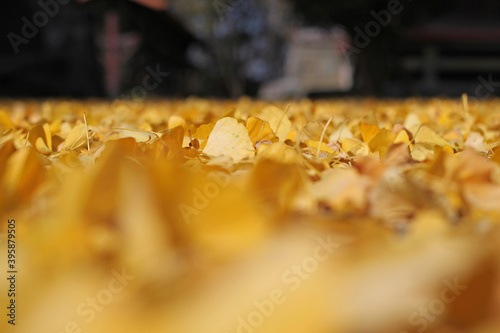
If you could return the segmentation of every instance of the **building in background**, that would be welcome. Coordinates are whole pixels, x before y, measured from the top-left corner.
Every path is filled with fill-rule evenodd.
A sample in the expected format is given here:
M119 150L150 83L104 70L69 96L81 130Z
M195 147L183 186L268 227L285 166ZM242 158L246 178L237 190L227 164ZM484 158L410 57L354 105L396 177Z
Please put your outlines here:
M299 28L291 33L287 48L284 77L264 84L259 93L259 97L267 99L299 98L314 94L348 93L353 87L353 68L350 61L341 46L349 43L349 37L343 28L336 27L330 30L315 28Z

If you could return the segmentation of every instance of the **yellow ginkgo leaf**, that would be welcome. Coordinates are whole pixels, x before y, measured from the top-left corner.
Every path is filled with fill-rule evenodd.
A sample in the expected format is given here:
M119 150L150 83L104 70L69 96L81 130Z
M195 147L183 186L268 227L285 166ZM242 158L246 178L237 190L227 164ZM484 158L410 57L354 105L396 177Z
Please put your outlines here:
M252 142L244 125L238 123L236 119L227 117L219 120L216 124L209 137L208 138L207 143L203 151L205 154L215 156L223 155L231 157L237 162L238 162L245 158L254 156L254 147Z
M415 143L429 143L443 147L451 144L427 126L422 126L418 131L416 134L414 139Z
M300 163L302 159L295 149L283 143L280 142L270 145L263 144L258 147L257 159L267 159L286 164Z
M326 152L330 154L334 153L334 151L330 148L328 147L326 143L322 142L321 144L320 151ZM306 142L307 146L316 149L318 149L319 143L319 141L307 140Z
M0 131L3 126L3 130L1 132L11 129L14 129L15 127L7 113L3 111L0 111Z
M450 146L443 146L445 147L437 146L438 145L434 146L434 156L436 156L439 154L444 153L449 155L453 155L454 153L454 151L452 147Z
M280 143L281 142L285 141L291 129L291 123L285 112L280 109L276 107L271 105L264 108L260 114L259 118L269 123L272 130L276 135L279 139Z
M417 143L415 144L411 153L412 158L416 161L422 162L431 157L434 155L434 149L435 145L431 143L427 142L423 143L422 141L421 143Z
M34 126L30 131L28 140L40 153L48 155L52 153L52 137L49 123L44 123L46 124Z
M343 138L339 140L340 144L341 144L342 150L353 155L358 155L365 156L369 154L369 149L368 145L364 142L358 139L354 138L350 139L346 138Z
M377 133L381 130L376 126L374 125L361 122L360 125L360 129L362 138L364 142L369 143Z
M378 151L383 147L387 148L387 147L393 143L395 138L395 134L383 128L369 141L369 147L372 152L374 152Z
M406 117L403 126L408 129L414 134L415 134L418 129L422 124L421 120L420 120L419 116L414 113L409 113Z
M404 130L404 129L398 132L394 140L394 143L403 143L408 144L410 143L410 139L408 134L406 130Z
M57 134L60 131L62 123L62 119L58 118L59 119L55 119L50 125L50 129L53 134Z
M66 138L65 143L64 141L63 149L75 149L80 147L86 144L87 138L86 128L85 124L81 123L73 127L73 128Z
M168 149L167 157L177 153L180 149L181 151L182 147L184 136L184 129L181 125L176 127L168 130L162 135L162 140L165 144Z
M4 189L13 193L17 193L19 199L24 200L29 199L29 196L42 181L44 177L43 166L39 155L33 148L28 148L19 150L12 154L7 163L3 179Z
M208 124L204 124L199 127L193 136L193 138L195 138L199 140L201 149L202 149L206 146L208 138L210 134L215 126L215 124L214 123L210 123Z
M344 126L342 126L334 131L329 137L329 140L334 142L337 141L342 138L352 138L354 137L352 133L348 127L343 125Z
M259 141L268 140L272 142L278 140L276 136L272 130L268 122L267 122L255 117L250 117L247 122L246 128L247 128L249 135L251 140L254 145Z
M138 129L117 128L113 128L114 131L118 132L118 138L122 139L123 138L132 138L136 140L136 142L151 142L151 141L159 138L161 136L157 133Z
M47 145L44 140L40 137L38 137L35 142L35 148L41 153L47 155L52 153L52 151Z
M45 140L47 144L48 149L52 151L52 134L51 127L48 123L44 123L46 124L43 124L43 127L45 135Z
M182 126L185 127L186 125L186 121L182 118L178 116L171 116L168 121L168 128L170 129L178 126Z

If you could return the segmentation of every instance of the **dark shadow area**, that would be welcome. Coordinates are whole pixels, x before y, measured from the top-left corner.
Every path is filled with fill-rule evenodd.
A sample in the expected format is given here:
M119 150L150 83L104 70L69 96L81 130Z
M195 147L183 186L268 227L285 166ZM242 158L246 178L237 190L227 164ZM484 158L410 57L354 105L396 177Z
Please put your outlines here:
M6 2L0 12L0 95L10 97L72 97L145 98L157 96L183 97L193 95L208 97L236 98L243 95L274 99L281 98L357 96L393 97L422 96L457 96L464 93L481 98L497 95L497 81L500 77L500 2L491 0L476 2L469 0L447 1L315 0L218 0L203 2L196 0L172 0L165 4L165 9L127 0L93 0L82 2L71 0L36 0L19 2Z

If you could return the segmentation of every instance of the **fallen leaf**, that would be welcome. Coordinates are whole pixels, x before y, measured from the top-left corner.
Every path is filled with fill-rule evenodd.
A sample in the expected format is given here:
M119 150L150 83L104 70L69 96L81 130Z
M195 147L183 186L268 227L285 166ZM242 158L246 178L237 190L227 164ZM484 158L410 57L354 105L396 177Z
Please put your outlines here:
M273 142L278 140L278 139L272 130L268 122L262 120L255 117L250 117L247 122L246 128L249 134L251 140L254 145L259 141L265 141L267 140Z
M291 123L285 112L278 108L274 106L266 106L262 111L259 116L261 120L268 122L272 130L276 135L279 139L280 143L281 142L285 141L291 129Z
M362 138L364 142L368 143L379 133L380 129L376 126L374 125L361 122L360 125L360 129Z
M205 154L215 156L223 155L231 157L237 162L242 161L240 160L254 156L254 147L252 142L244 125L238 123L236 119L227 117L219 120L210 134L208 138L207 143L203 151Z
M373 152L379 151L382 147L385 147L386 149L394 142L395 136L393 133L384 128L379 131L376 134L368 143L370 150Z

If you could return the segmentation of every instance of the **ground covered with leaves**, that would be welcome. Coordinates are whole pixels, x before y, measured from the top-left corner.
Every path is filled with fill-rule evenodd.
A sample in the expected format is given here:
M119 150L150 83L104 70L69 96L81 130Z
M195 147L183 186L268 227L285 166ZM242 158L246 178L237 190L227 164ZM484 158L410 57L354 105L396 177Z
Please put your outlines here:
M2 273L7 272L7 220L16 219L18 288L16 328L8 324L4 314L0 326L21 332L173 332L200 333L261 332L354 333L361 332L498 333L500 327L500 101L468 101L466 96L459 100L440 99L299 101L274 103L250 100L224 101L193 99L173 101L0 101L0 196ZM9 280L0 279L2 309L8 305Z

